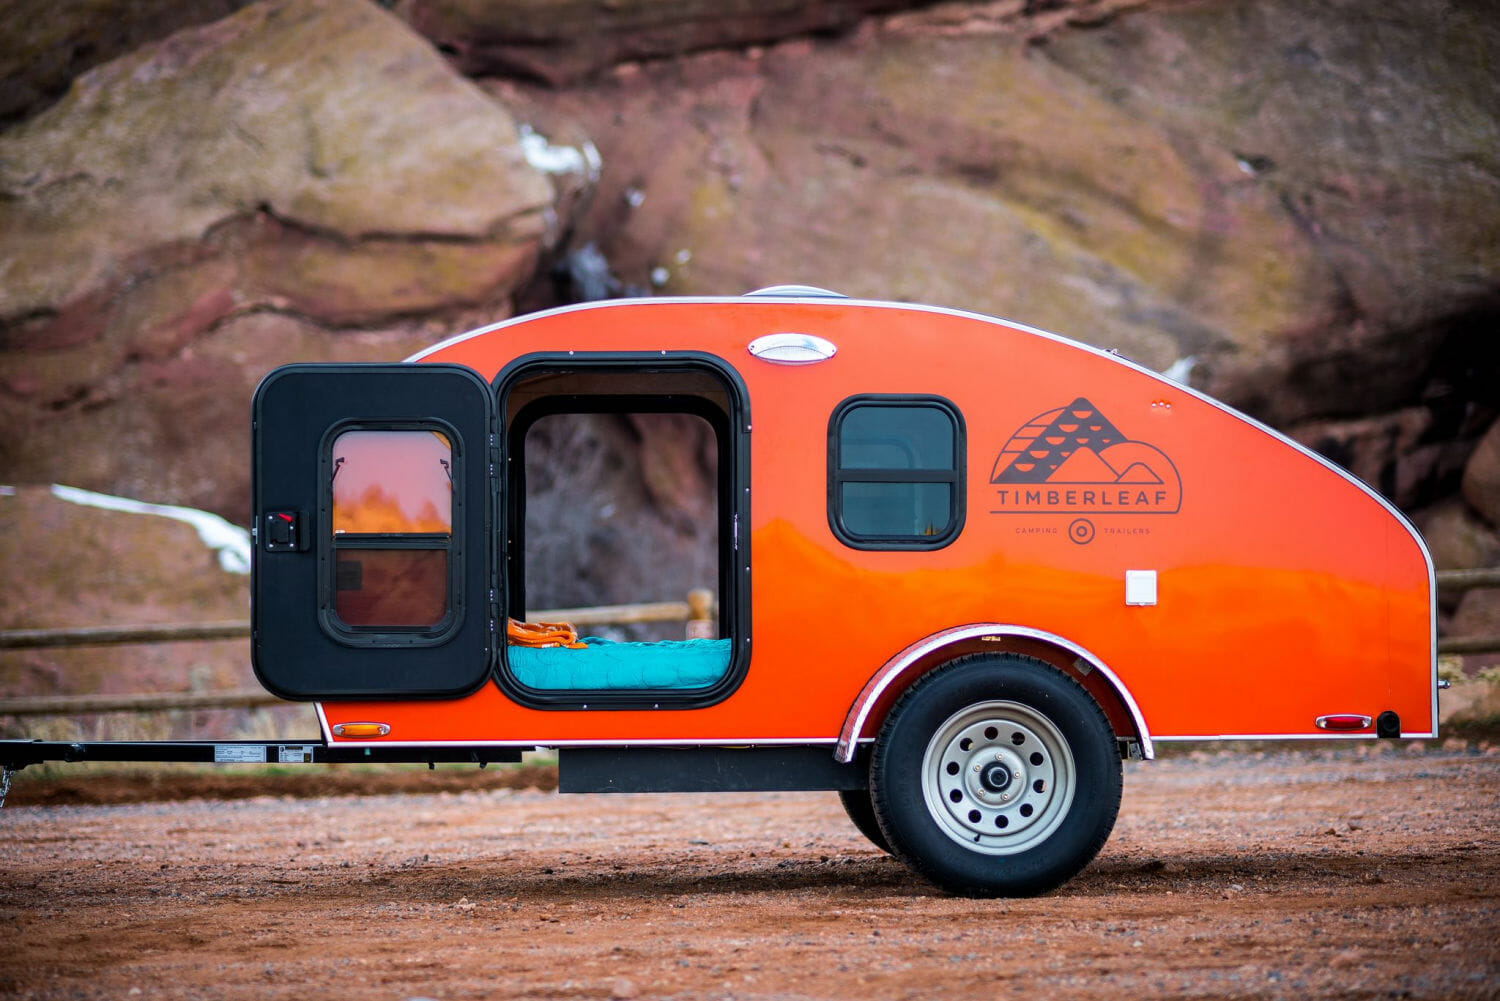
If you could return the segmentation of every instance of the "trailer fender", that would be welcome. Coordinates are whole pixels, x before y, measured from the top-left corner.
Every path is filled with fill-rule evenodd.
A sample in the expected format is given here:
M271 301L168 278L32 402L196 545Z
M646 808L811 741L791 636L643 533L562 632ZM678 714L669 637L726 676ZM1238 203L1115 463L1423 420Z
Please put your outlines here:
M1086 648L1054 634L1029 627L998 623L975 623L946 629L917 641L886 662L868 681L848 711L835 750L835 758L842 763L852 763L865 732L889 709L896 696L926 671L961 656L979 652L1015 651L1043 659L1081 682L1101 704L1119 736L1136 738L1144 759L1154 759L1154 747L1148 725L1132 693L1111 668ZM1129 734L1120 723L1128 723Z

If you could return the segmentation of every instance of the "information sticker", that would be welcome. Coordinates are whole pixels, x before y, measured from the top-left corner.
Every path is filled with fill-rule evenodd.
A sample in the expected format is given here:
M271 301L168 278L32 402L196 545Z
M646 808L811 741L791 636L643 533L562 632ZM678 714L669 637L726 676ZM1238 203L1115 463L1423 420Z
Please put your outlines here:
M215 744L214 749L214 763L265 763L267 759L265 745L227 744Z

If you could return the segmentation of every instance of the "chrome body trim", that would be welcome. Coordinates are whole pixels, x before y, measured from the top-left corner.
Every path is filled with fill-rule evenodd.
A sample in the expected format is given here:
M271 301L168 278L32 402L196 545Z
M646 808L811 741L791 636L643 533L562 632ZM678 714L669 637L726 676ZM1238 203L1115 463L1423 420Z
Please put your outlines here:
M1087 663L1107 679L1124 703L1136 727L1144 758L1151 760L1155 755L1153 740L1142 713L1132 694L1112 669L1085 648L1054 634L1022 626L993 623L976 623L944 630L913 643L887 662L866 684L847 715L835 751L835 758L844 764L852 762L857 744L870 739L861 735L875 704L897 679L923 657L953 644L992 635L1037 640L1055 645Z
M539 748L602 747L638 747L657 746L686 748L705 747L798 746L834 745L836 738L775 738L727 737L687 739L661 738L639 739L595 739L559 740L548 738L537 739L469 740L431 740L425 741L346 738L328 742L334 746L421 747L454 747L477 746Z
M1334 731L1323 733L1283 734L1238 734L1157 736L1155 740L1162 743L1173 742L1217 742L1240 741L1299 741L1312 740L1317 741L1340 740L1377 740L1393 738L1382 738L1373 732L1341 732ZM1434 732L1402 732L1398 739L1434 739L1437 735L1434 727Z

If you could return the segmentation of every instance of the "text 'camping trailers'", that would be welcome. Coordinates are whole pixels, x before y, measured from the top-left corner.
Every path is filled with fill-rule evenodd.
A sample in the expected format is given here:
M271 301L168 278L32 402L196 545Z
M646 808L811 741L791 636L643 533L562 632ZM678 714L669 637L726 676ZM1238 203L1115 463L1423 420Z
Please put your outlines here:
M1369 488L1291 441L1207 397L1111 354L1009 322L945 309L844 299L800 286L735 298L630 300L568 307L485 327L392 365L291 365L270 373L254 397L253 657L257 676L277 696L316 702L322 731L308 757L502 760L531 747L557 748L563 792L837 789L859 830L945 888L974 895L1036 893L1061 884L1088 863L1110 834L1121 797L1121 761L1172 740L1436 736L1435 604L1431 559L1410 523ZM526 621L538 573L528 545L528 456L553 422L581 414L675 415L712 444L717 607L708 635L673 642L564 642Z

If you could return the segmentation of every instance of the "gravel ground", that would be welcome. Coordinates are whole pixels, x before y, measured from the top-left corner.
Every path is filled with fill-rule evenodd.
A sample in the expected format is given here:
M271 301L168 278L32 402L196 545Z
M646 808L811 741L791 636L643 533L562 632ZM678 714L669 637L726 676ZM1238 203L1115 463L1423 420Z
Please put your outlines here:
M1114 835L1097 860L1069 885L1037 899L977 901L944 896L860 838L831 794L576 796L507 787L493 772L466 788L402 795L286 795L274 777L245 781L255 797L104 805L7 806L0 814L0 919L9 946L0 954L0 996L26 998L435 998L765 998L1500 998L1500 752L1385 745L1307 751L1190 753L1127 768L1124 806Z

